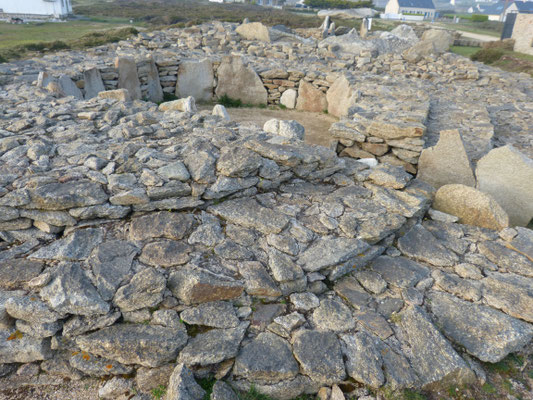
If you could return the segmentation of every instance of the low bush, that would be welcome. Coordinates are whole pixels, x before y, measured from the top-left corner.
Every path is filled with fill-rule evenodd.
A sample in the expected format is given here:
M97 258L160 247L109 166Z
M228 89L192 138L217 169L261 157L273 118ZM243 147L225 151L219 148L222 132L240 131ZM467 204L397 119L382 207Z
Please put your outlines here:
M472 14L471 20L474 22L484 22L488 21L488 15L482 15L474 14L473 16Z
M478 61L482 62L486 64L491 64L501 59L505 52L501 49L495 48L489 48L487 49L482 49L473 54L470 58L474 61Z
M503 39L505 40L492 41L483 43L482 47L484 48L482 49L499 49L504 50L513 51L515 42L514 39Z
M305 5L315 8L344 9L356 8L367 7L373 7L372 1L362 1L354 2L346 0L305 0Z

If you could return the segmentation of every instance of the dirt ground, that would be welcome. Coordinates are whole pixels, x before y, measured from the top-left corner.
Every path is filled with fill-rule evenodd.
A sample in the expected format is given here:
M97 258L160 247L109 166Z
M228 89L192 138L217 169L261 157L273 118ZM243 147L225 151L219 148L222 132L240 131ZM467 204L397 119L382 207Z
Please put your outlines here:
M227 110L233 121L241 123L254 123L262 128L265 122L274 118L284 120L295 120L304 126L305 130L305 142L312 144L318 144L328 147L330 139L328 131L332 123L336 122L337 118L327 114L275 108L228 108ZM212 106L200 106L200 110L207 110L212 108Z

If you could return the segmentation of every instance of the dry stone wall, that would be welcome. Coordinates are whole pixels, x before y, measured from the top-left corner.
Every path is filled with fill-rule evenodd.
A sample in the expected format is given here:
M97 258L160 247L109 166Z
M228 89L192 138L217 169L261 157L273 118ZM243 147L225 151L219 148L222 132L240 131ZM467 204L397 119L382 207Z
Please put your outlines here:
M533 329L533 235L531 229L504 227L506 214L484 195L476 219L504 229L494 230L456 222L458 217L431 209L435 188L405 171L416 168L419 151L438 136L440 127L464 129L465 155L477 147L465 145L491 131L491 143L506 143L504 116L513 115L513 132L520 132L530 120L532 78L498 71L449 55L426 57L414 64L397 55L356 56L302 42L263 42L240 40L232 24L213 23L182 30L142 33L131 40L83 52L66 52L0 66L0 368L0 395L31 371L45 382L103 377L99 397L148 399L152 390L167 385L167 399L181 398L185 392L197 400L205 394L196 379L215 376L214 399L252 387L277 399L292 399L304 393L328 392L368 400L373 391L474 384L484 380L483 363L495 363L532 345ZM245 59L265 88L266 99L309 84L326 98L336 81L345 82L340 110L347 112L332 128L333 148L309 145L302 141L302 128L292 121L270 121L263 127L231 122L222 106L198 113L193 97L161 104L133 99L120 85L114 59L133 56L142 94L158 95L150 85L159 78L161 91L175 93L181 61L209 60L213 66L213 88L217 88L224 56L232 52ZM488 181L480 178L503 154L517 150L494 149L478 163L480 188ZM351 157L338 157L351 152L382 161L372 167ZM522 165L524 178L530 176L529 162L517 155L513 166ZM531 136L523 133L512 144L526 149ZM454 191L463 199L477 189L462 187ZM507 169L501 169L501 179L506 180ZM64 78L66 64L73 70Z

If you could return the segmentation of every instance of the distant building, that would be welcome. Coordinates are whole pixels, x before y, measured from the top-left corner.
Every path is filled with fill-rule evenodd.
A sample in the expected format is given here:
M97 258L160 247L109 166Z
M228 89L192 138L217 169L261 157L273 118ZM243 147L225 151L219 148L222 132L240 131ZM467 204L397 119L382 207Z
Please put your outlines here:
M0 14L15 15L25 18L44 17L48 18L52 17L57 18L63 18L72 13L72 9L71 0L0 0Z
M533 1L515 1L509 5L505 11L504 18L510 13L533 13Z
M533 11L531 12L518 12L508 13L506 19L503 29L501 40L511 38L515 41L513 50L517 52L533 55Z
M503 21L505 5L501 3L500 4L496 3L497 4L491 3L477 3L476 5L469 8L467 13L474 14L483 15L487 15L489 21Z
M410 15L412 14L424 16L425 19L430 19L434 18L435 14L435 7L432 0L389 0L386 6L385 10L385 14L405 14Z

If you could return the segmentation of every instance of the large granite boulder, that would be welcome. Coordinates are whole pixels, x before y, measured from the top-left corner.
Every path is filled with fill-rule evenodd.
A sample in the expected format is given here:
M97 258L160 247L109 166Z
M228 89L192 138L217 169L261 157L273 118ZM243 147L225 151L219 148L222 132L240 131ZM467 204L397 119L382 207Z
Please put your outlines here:
M328 109L328 103L326 98L326 94L321 91L320 89L316 88L310 83L303 81L301 81L298 92L298 96L296 106L297 110L307 111L321 113Z
M533 219L533 160L527 157L511 145L500 147L501 148L494 149L478 161L476 170L477 184L477 188L483 192L491 195L509 215L510 225L526 226Z
M344 117L348 115L349 108L355 105L358 97L357 91L355 89L344 75L342 75L335 80L333 84L329 89L326 96L328 107L328 113L337 117Z
M501 230L509 225L509 218L507 214L491 195L482 192L474 188L459 184L451 184L443 186L437 191L433 205L434 209L459 217L459 222L466 224L473 225L496 230Z
M178 98L185 98L191 95L197 102L204 102L211 101L213 96L213 83L214 77L212 61L206 58L201 60L185 60L181 62L179 66L175 93Z
M429 183L437 189L446 184L460 184L473 187L475 186L475 178L460 134L458 130L446 130L440 132L440 137L438 143L434 146L423 150L418 161L418 173L417 178Z
M251 23L245 23L240 25L236 28L236 32L246 40L256 40L270 43L271 39L268 27L259 22L253 22Z
M268 93L257 73L249 66L245 65L241 56L229 56L223 60L217 71L218 75L218 84L215 93L217 97L228 96L229 98L241 100L243 103L256 105L267 104Z

